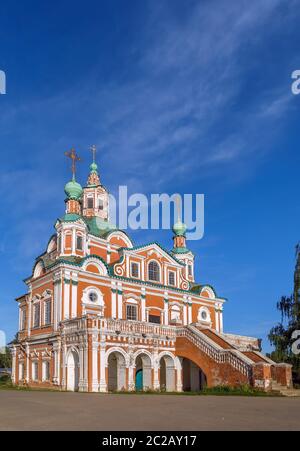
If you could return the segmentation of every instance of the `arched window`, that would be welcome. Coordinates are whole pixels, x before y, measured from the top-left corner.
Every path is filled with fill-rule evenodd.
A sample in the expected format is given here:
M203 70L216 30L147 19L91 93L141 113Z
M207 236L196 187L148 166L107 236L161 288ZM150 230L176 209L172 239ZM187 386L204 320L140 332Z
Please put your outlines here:
M83 237L81 235L77 235L77 237L76 246L77 250L83 250Z
M152 261L149 263L148 270L148 279L152 281L160 281L160 269L158 263L154 261Z
M173 305L171 309L171 321L176 321L174 322L180 321L181 312L180 311L180 307L176 305Z

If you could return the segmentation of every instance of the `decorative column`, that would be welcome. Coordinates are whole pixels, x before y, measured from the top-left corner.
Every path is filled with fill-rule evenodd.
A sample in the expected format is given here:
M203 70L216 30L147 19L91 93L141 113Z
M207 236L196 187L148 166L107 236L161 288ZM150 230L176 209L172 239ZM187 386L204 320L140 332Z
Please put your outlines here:
M165 292L164 305L164 324L167 325L169 324L169 305L168 294L169 293Z
M28 300L28 310L27 327L27 334L29 338L31 334L31 330L32 312L32 287L33 286L29 285L30 294Z
M192 302L191 297L188 297L188 324L191 324L192 322Z
M146 291L145 287L142 287L141 292L141 321L145 322L146 320Z
M219 305L217 304L215 304L215 327L217 332L221 331L220 330L219 315Z
M61 320L61 278L60 273L58 273L54 275L54 330L56 331L58 328L59 323Z
M111 291L111 299L112 311L111 315L113 319L116 319L117 315L116 309L117 311L117 305L116 294L117 292L116 287L116 283L114 282L112 282Z
M94 392L98 392L99 390L98 375L98 334L93 334L92 337L92 391Z
M133 364L128 367L128 391L134 391L135 389L134 375L135 365Z
M110 264L111 258L111 248L109 244L107 246L107 264Z
M119 283L117 285L117 295L118 313L118 319L122 319L123 317L123 296L122 285L123 284Z
M176 385L176 390L177 392L181 392L183 391L182 380L182 358L178 358L177 363L176 374L177 372Z
M66 389L67 387L66 379L67 365L66 359L67 351L67 347L65 343L63 347L62 360L62 379L61 381L62 389Z
M84 372L83 387L83 391L88 391L88 344L87 339L86 342L84 344Z
M221 304L219 312L220 328L220 332L223 333L223 307Z
M106 344L105 340L105 336L103 337L101 337L100 346L100 378L99 391L102 392L107 392L106 372L105 361Z
M80 392L84 391L84 344L82 343L80 343L79 350L79 390Z
M74 227L72 230L72 255L75 255L76 253L76 231Z
M64 311L63 316L63 320L71 318L70 317L70 272L65 272L64 284L64 288L63 293L64 291L63 302L63 307Z
M77 300L78 282L78 273L74 272L72 272L72 297L71 314L71 318L76 318L77 316L77 304L78 298Z
M154 357L153 378L153 389L155 390L159 390L160 388L160 383L158 374L159 366L158 356L158 352L156 349L154 352Z
M183 298L183 304L184 302L183 309L183 325L187 325L187 300L185 295Z
M30 379L30 350L28 342L26 345L26 382L29 383Z
M17 351L15 346L13 346L13 348L11 352L12 356L12 383L15 384L16 382L16 359Z

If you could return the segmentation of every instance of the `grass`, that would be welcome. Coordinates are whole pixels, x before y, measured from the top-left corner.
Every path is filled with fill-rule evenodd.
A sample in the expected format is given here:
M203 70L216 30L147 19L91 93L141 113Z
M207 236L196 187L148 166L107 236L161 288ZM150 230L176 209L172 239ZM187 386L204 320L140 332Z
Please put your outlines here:
M251 387L247 385L245 385L238 387L220 386L216 387L206 388L200 391L176 392L169 392L157 390L135 391L115 391L111 393L116 394L133 394L138 395L142 394L161 395L166 395L189 396L205 396L209 395L218 396L237 396L260 397L281 397L282 395L276 392L267 392L257 389Z
M191 392L169 392L156 390L136 391L115 391L111 394L143 395L160 395L193 396L206 396L210 395L217 396L237 396L260 397L274 397L283 396L278 393L272 392L265 392L261 390L253 388L247 385L245 385L238 387L220 386L216 387L206 388L201 391L197 392L189 391ZM2 376L0 379L0 390L34 391L51 391L60 392L60 390L51 389L35 387L19 386L13 385L9 376Z

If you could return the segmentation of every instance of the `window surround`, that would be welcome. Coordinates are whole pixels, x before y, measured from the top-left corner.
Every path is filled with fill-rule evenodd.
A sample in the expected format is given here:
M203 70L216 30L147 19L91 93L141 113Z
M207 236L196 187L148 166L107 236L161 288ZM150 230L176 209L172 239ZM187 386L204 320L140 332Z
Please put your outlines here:
M129 321L137 321L138 319L138 306L134 303L129 303L131 302L127 303L126 304L126 319Z
M52 306L52 302L51 297L49 297L44 300L44 325L47 326L51 324L52 318L51 312ZM46 317L49 316L48 318ZM47 310L48 309L50 310Z
M83 251L83 238L82 234L76 234L76 250Z
M148 280L152 282L157 282L158 284L161 280L161 265L155 260L151 260L148 262L147 269L147 274ZM150 266L152 266L154 264L158 270L158 278L151 278L150 275Z
M42 363L42 381L50 381L50 364L49 360L44 360Z
M130 276L133 278L139 278L140 276L140 265L139 263L134 261L135 262L130 262ZM137 270L137 275L134 275L133 266L135 266Z
M172 270L169 270L168 273L168 285L175 287L176 285L176 272ZM172 274L174 278L173 281L175 283L171 283L170 281L170 277Z
M36 360L32 362L32 380L34 381L38 381L39 373L38 375L39 369L38 361Z

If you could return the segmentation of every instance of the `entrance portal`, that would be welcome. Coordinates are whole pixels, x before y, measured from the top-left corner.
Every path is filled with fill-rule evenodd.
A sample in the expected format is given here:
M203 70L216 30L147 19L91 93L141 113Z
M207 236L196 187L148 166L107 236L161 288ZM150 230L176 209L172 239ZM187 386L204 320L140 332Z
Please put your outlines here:
M72 391L76 391L78 390L79 380L79 359L78 355L76 351L72 350L68 355L67 362L67 390Z

